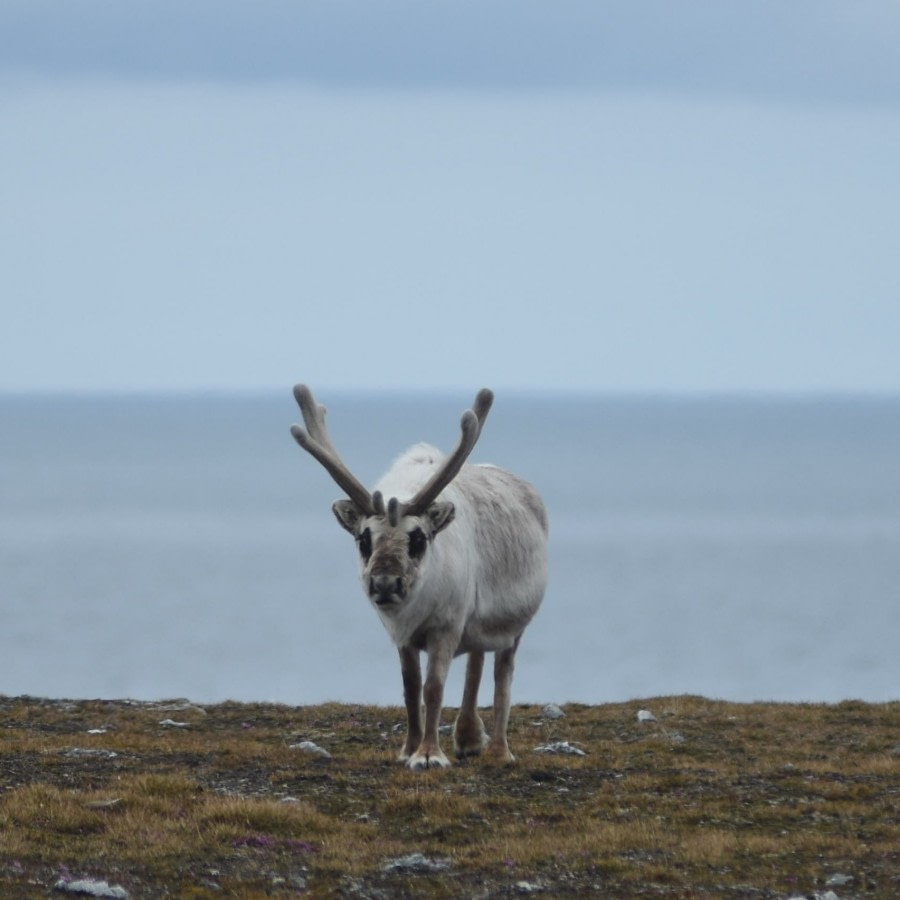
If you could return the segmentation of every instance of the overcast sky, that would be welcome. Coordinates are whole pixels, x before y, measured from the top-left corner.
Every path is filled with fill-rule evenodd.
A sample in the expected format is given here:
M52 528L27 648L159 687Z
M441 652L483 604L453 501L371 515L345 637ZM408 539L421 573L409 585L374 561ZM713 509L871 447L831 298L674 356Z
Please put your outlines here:
M6 0L0 7L0 390L284 389L299 380L324 388L472 388L670 391L900 391L900 5L896 1L616 2L277 0L257 3Z

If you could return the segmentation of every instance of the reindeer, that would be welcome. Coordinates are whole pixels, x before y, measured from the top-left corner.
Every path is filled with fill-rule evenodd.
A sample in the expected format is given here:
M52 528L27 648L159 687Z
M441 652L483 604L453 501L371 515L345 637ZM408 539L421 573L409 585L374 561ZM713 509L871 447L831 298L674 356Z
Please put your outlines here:
M523 632L542 602L547 576L547 517L541 498L530 484L497 466L466 464L493 402L493 393L485 388L478 393L473 408L462 415L460 442L447 458L427 443L415 445L400 456L371 494L343 464L325 428L325 408L318 405L308 387L298 384L293 390L306 427L292 426L293 438L323 466L348 497L332 504L335 517L357 543L360 578L365 592L399 652L408 725L406 740L398 759L414 771L451 765L440 746L438 730L446 678L453 656L468 654L462 703L454 727L454 749L458 759L481 753L504 764L515 761L506 740L514 659ZM485 652L494 651L494 694L492 730L489 737L476 708ZM423 693L420 652L427 651L427 667Z

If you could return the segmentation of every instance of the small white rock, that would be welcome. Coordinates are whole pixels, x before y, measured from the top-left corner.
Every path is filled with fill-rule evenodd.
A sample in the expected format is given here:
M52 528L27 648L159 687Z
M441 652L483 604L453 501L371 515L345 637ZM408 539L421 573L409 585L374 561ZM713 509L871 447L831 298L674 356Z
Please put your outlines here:
M103 898L114 898L114 900L126 900L128 894L126 890L119 886L110 886L108 882L92 879L86 879L67 881L60 879L54 886L55 890L71 893Z
M112 759L119 755L114 751L98 748L86 748L72 747L61 751L62 755L69 757L92 757Z
M92 801L85 803L86 808L97 810L103 810L112 809L118 806L122 802L122 798L111 798L102 800Z
M296 749L311 754L321 756L324 758L332 758L330 752L311 741L306 740L299 743L290 745L288 749Z
M560 706L554 703L547 703L542 709L542 714L544 718L553 719L557 719L565 717L565 713Z
M535 747L533 751L539 753L558 754L581 756L586 756L585 751L567 741L561 741Z
M642 709L637 712L636 718L639 723L650 723L658 721L654 715L650 710Z
M206 710L202 707L195 704L185 699L163 704L154 704L154 708L163 712L183 712L188 711L203 715L207 714Z
M830 887L835 886L843 886L851 883L854 879L854 877L849 875L838 873L836 873L827 878L826 882L826 886Z
M406 856L390 860L382 866L382 871L387 873L396 872L431 873L443 871L449 868L449 860L431 859L420 853L413 853Z
M163 727L184 728L188 728L190 723L176 721L170 718L167 718L159 722L159 725Z

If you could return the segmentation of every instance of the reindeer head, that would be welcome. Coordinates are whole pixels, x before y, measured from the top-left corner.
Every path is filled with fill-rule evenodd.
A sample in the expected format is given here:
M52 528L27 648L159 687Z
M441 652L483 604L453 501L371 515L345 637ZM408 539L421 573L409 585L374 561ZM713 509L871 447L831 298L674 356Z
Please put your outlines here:
M359 553L360 574L364 590L375 605L382 610L396 609L411 592L426 561L429 549L437 534L453 521L455 511L452 502L437 500L438 496L458 473L474 446L493 400L492 392L483 388L477 395L473 410L468 410L462 415L460 440L454 450L410 500L402 501L393 496L386 504L381 492L370 493L345 466L333 446L325 426L325 408L317 405L308 387L298 384L293 390L307 429L292 425L291 432L298 444L319 461L349 498L335 501L333 510L338 521L355 539Z

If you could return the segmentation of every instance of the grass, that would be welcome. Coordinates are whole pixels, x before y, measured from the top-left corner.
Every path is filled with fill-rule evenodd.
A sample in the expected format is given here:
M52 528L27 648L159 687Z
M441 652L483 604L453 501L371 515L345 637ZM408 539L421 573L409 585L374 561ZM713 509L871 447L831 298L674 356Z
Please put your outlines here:
M503 768L477 760L414 776L393 761L403 735L400 709L330 704L305 708L230 703L205 707L113 701L56 701L0 696L0 896L44 897L58 879L93 877L123 886L135 897L307 896L412 897L501 897L532 893L552 896L772 898L814 896L838 873L854 880L832 888L839 897L900 897L900 703L819 705L731 704L691 696L598 706L568 705L565 719L545 720L538 707L514 707L509 735L519 763ZM564 739L584 749L583 757L538 754L535 746ZM389 866L412 853L423 854L435 871ZM309 739L331 751L330 760L291 747ZM641 706L653 710L658 721L640 725L635 714ZM185 727L160 725L169 718Z

